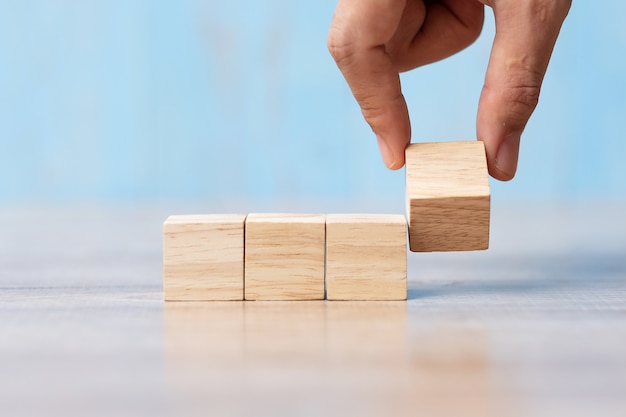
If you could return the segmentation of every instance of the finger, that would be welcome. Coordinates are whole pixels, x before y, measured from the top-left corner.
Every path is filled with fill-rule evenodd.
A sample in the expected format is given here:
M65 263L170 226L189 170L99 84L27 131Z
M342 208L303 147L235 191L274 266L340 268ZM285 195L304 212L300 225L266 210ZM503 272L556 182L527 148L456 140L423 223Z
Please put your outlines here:
M494 178L506 181L512 179L516 172L521 134L537 104L544 75L563 21L569 10L571 0L533 0L503 1L493 0L493 6L496 24L496 33L479 105L477 121L477 137L485 143L489 172Z
M387 167L391 169L400 169L404 164L404 151L410 140L410 123L406 103L401 91L399 74L384 46L393 36L400 21L406 0L339 0L328 36L328 44L329 50L347 81L359 105L366 120L377 137L382 157Z
M439 2L431 2L425 8L424 3L413 1L407 3L403 17L398 30L387 45L387 49L399 71L405 71L443 59L452 55L467 47L477 39L483 27L484 15L484 8L482 4L476 1L460 0L443 0Z

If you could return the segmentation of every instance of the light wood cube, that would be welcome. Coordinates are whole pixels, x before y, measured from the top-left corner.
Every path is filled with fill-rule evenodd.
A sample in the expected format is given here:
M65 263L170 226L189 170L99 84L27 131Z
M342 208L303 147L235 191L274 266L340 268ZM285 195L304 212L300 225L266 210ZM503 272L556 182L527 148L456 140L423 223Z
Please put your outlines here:
M407 224L404 215L348 214L331 214L326 217L326 288L328 300L405 300L407 296L407 254L406 250Z
M466 142L422 143L411 144L406 150L406 197L410 250L416 252L483 250L489 248L490 194L485 148L483 143L479 141Z
M170 216L163 224L163 252L164 296L165 300L180 301L243 300L244 278L244 231L245 215L231 214L211 214L209 215L186 215Z
M249 214L246 221L245 258L245 300L324 300L325 215L291 214Z

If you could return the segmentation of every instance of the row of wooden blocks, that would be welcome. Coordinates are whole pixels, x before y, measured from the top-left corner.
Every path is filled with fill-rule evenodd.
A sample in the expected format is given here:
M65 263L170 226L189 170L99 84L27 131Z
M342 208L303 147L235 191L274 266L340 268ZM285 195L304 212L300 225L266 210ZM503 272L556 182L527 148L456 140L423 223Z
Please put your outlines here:
M406 300L406 258L407 224L404 216L365 214L361 215L337 214L324 215L306 214L253 214L245 215L226 214L220 215L170 216L164 224L164 291L166 300L323 300Z
M407 230L410 249L417 252L487 250L489 238L490 196L485 151L482 141L411 144L406 151L406 187L407 219L401 215L350 215L344 214L314 215L294 214L204 215L170 216L164 224L164 291L166 300L314 300L321 299L336 300L406 300L406 252Z

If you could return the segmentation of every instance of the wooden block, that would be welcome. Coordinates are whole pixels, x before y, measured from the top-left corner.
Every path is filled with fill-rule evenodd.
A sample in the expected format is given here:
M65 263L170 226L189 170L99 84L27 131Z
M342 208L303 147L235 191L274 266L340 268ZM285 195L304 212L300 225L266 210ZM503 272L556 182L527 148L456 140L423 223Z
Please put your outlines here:
M406 250L407 224L404 215L348 214L334 214L326 216L326 288L328 300L405 300L407 296L407 254Z
M484 145L479 140L470 142L422 143L411 144L406 151L406 197L410 250L416 252L484 250L489 246L490 193Z
M245 215L231 214L212 214L208 215L191 215L171 216L164 222L163 233L164 299L174 301L243 300L244 276L244 231Z
M249 214L246 221L245 258L245 300L319 300L324 298L325 216L321 215L286 214Z

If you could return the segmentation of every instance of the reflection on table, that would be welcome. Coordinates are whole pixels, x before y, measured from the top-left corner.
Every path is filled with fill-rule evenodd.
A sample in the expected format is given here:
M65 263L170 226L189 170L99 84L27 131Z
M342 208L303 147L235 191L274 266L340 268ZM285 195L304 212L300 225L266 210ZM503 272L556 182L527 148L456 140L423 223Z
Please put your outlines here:
M318 415L322 412L345 413L349 415L461 415L465 416L512 415L502 413L490 389L488 352L484 333L479 327L446 325L441 328L408 329L406 302L198 302L194 303L165 303L165 336L167 381L172 396L199 414L208 409L231 415L249 413L291 415Z

